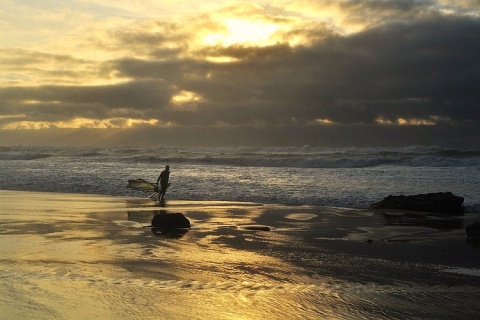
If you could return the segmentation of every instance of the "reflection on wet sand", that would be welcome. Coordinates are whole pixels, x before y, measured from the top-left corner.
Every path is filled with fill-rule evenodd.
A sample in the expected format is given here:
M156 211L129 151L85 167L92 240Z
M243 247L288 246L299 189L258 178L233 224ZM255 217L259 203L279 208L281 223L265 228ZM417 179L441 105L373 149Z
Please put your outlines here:
M153 200L71 195L0 192L0 319L34 318L41 319L150 319L159 318L182 319L287 319L456 318L475 317L480 310L476 303L480 297L478 270L479 249L466 244L458 228L433 228L420 219L417 225L398 223L379 214L333 208L272 206L247 203L169 201L162 208ZM181 213L192 223L183 234L169 235L151 228L155 217ZM425 237L430 241L402 243L384 241L390 239L400 239L400 233L404 238ZM368 244L363 240L373 236L381 240Z
M451 216L443 214L415 213L411 212L407 213L403 212L397 212L391 213L384 212L383 215L386 221L387 225L415 226L424 227L435 229L442 231L446 231L464 228L464 223L462 219L455 216Z

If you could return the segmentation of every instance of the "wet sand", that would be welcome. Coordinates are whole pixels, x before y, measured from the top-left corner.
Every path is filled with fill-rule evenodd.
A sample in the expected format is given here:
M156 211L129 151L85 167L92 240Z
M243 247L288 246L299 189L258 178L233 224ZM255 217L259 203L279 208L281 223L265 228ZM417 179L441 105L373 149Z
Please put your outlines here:
M480 245L466 241L464 225L480 218L480 214L467 214L462 217L448 217L416 213L357 210L319 207L292 207L248 203L167 201L163 207L149 199L108 197L87 195L0 191L0 319L295 319L431 319L476 318L480 312ZM184 234L156 233L149 227L153 216L164 213L182 212L191 222L193 227Z

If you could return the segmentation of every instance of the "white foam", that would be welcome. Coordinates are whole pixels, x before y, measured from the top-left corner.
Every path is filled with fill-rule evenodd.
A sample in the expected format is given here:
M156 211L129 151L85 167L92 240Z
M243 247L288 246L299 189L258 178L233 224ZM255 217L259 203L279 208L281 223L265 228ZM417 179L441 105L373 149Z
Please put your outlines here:
M461 268L447 268L440 271L451 273L463 275L473 276L480 277L480 269Z

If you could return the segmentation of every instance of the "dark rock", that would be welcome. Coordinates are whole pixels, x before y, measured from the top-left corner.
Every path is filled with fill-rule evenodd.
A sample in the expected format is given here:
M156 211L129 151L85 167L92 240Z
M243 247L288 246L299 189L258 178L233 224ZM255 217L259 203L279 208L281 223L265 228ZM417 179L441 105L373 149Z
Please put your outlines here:
M152 228L161 229L161 230L180 229L190 228L191 226L190 221L181 213L165 213L161 214L156 214L152 220L151 224Z
M480 222L478 221L475 222L466 226L465 230L466 230L467 237L480 239Z
M369 209L386 209L403 210L416 211L442 213L453 215L464 215L465 209L462 204L465 198L453 195L451 192L444 192L442 193L434 193L422 194L407 196L402 195L398 196L394 196L390 195L382 200L371 205Z

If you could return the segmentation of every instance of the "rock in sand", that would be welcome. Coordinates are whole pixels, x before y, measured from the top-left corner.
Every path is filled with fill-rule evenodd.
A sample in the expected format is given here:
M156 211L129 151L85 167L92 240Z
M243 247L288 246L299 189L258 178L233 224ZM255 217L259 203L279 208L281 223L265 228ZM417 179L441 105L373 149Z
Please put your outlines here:
M154 228L165 230L176 229L181 229L190 228L190 221L181 213L165 213L163 214L156 214L152 220L151 224L153 229Z
M388 209L403 210L429 212L442 213L452 215L462 215L466 211L463 205L464 197L456 196L449 192L440 192L438 193L434 193L422 194L406 196L402 195L398 196L394 196L390 195L378 202L371 205L369 209Z

